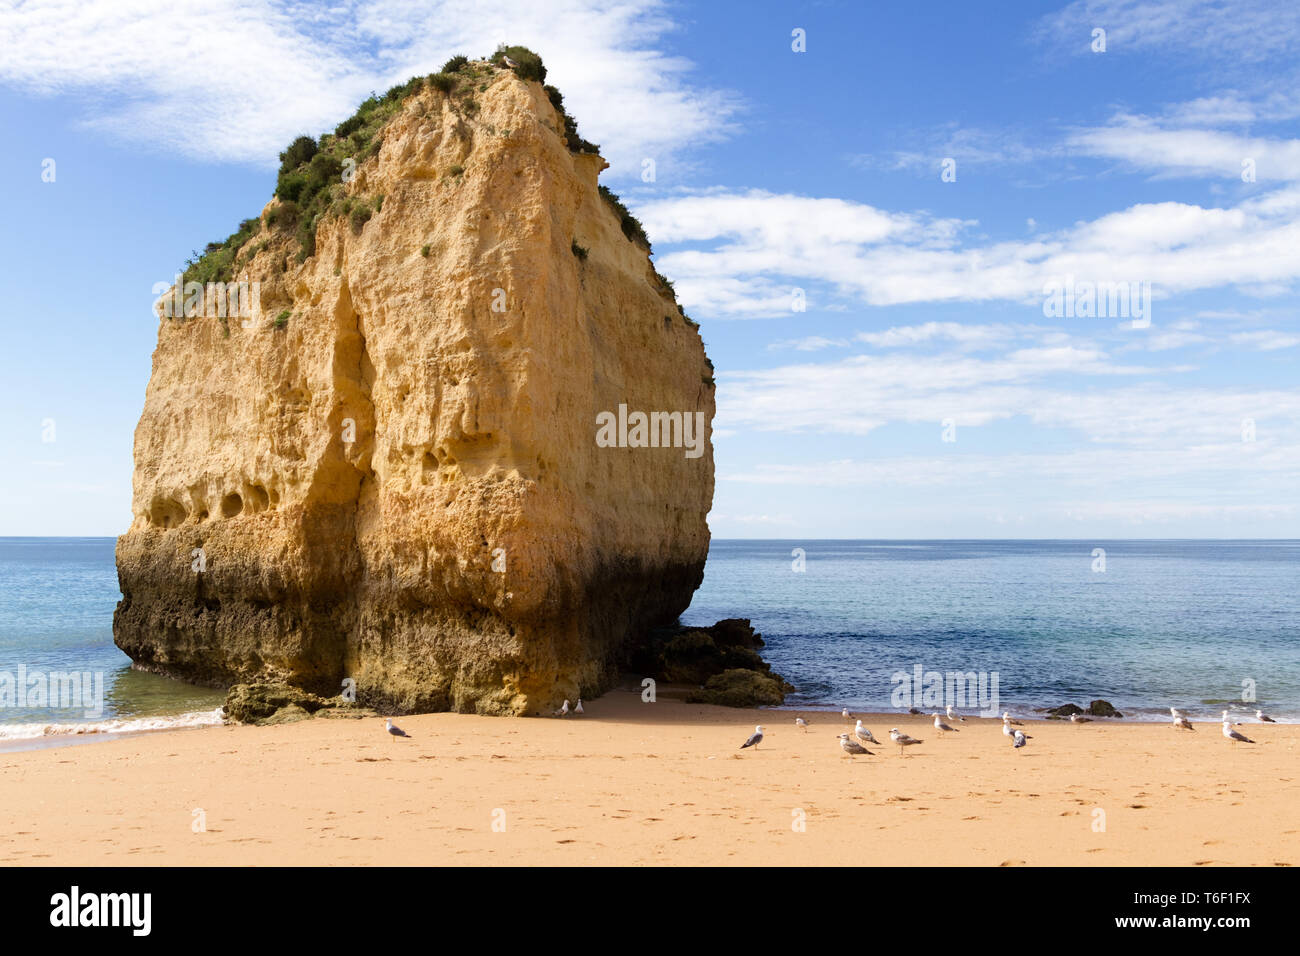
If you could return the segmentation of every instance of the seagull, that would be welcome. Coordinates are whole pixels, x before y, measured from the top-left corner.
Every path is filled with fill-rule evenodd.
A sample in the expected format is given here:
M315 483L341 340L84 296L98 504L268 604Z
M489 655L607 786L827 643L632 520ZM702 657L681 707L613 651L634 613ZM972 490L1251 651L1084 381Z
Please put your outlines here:
M1026 740L1033 739L1031 735L1024 735L1021 731L1012 729L1012 722L1008 718L1004 716L1004 720L1002 728L1002 733L1009 738L1013 738L1018 735L1024 737Z
M555 711L553 716L560 717L566 717L570 712L570 704L567 698L563 702L562 706L559 710Z
M1028 738L1021 731L1017 730L1014 734L1013 748L1018 749L1024 747Z
M859 718L856 723L854 734L859 740L879 745L879 742L873 736L869 729L864 727L861 720Z
M579 698L576 705L574 709L574 713L579 715L584 714L583 704L581 698Z
M850 738L849 734L845 733L838 735L841 748L848 756L867 754L872 756L872 752L866 749L858 743Z
M842 713L841 715L844 720L851 720L855 719L853 715L848 711L847 707L842 709Z
M518 63L508 56L503 54L502 57L502 61L507 68L513 69L517 67Z
M920 744L924 740L913 738L900 732L896 727L890 730L890 737L893 742L899 745L900 749L900 756L903 752L903 749L907 746Z
M1004 724L1009 724L1013 726L1023 726L1022 722L1011 718L1008 712L1004 712L1002 717Z
M1257 720L1264 722L1269 722L1271 723L1276 722L1273 718L1263 713L1262 710L1257 710L1256 715Z
M934 721L934 726L941 739L945 732L959 732L943 721L937 712L932 714Z
M809 725L806 720L801 717L796 717L795 722L796 726L806 733Z
M745 749L752 746L756 747L763 739L763 726L756 726L755 733L750 736L740 749Z
M395 737L410 737L407 733L399 727L394 724L390 719L386 719L386 732Z
M1172 722L1175 729L1183 729L1191 731L1195 731L1189 719L1185 716L1180 714L1174 718Z
M1070 721L1073 723L1081 723L1090 722L1092 718L1084 717L1077 713L1070 715Z
M1230 724L1225 720L1222 730L1224 737L1228 739L1234 743L1239 741L1253 744L1255 742L1236 731L1232 730Z
M957 720L965 722L966 718L957 713L952 705L947 705L946 710L946 715L949 720Z

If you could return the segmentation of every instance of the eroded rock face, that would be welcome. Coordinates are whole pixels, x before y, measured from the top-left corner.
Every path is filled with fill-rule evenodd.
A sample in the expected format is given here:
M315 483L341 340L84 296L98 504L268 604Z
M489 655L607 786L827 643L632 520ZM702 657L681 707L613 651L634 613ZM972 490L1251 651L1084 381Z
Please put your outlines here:
M698 458L672 447L598 447L597 415L628 409L714 415L712 377L700 337L596 189L602 159L566 149L561 121L540 86L499 70L469 116L432 88L411 96L385 130L380 151L357 167L348 195L383 198L379 211L357 228L345 217L319 223L314 255L299 264L292 232L259 231L246 277L260 282L260 308L251 319L163 319L135 447L133 523L116 548L122 599L114 618L115 642L140 666L203 683L285 682L331 697L353 678L359 703L394 710L452 710L499 714L534 713L607 688L642 635L683 612L702 576L713 487L712 442Z

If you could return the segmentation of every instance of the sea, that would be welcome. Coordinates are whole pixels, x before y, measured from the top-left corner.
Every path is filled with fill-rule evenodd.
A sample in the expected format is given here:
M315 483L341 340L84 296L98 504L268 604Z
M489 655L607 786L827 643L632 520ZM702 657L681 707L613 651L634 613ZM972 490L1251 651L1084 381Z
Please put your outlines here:
M1300 540L1070 540L870 541L717 540L712 543L701 587L681 622L704 626L725 618L748 618L765 639L764 658L795 687L786 708L888 712L915 706L928 712L952 702L962 714L1014 712L1031 718L1047 707L1107 700L1130 720L1164 720L1174 705L1193 718L1217 720L1222 709L1246 721L1260 708L1280 722L1300 722ZM224 693L136 670L112 642L111 620L119 595L112 538L0 538L0 743L218 724ZM50 706L71 701L69 687L50 678L83 674L75 707ZM17 693L46 682L47 699Z

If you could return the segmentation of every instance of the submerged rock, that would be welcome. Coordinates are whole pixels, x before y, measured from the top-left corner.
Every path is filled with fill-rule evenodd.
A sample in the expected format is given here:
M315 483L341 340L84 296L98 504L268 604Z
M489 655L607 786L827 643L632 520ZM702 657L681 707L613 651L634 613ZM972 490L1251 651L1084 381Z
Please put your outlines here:
M1085 709L1072 703L1068 703L1056 708L1046 709L1049 719L1065 719L1074 714L1080 714L1099 717L1122 718L1123 714L1114 708L1109 702L1101 699L1091 701L1089 707Z
M312 717L318 714L361 716L373 713L339 697L324 698L290 685L261 683L263 684L237 684L229 690L223 708L223 716L229 721L245 724L279 724Z
M785 693L795 689L775 674L748 669L738 668L727 670L710 678L699 691L688 696L687 703L702 703L733 707L776 706L784 702Z
M678 618L702 579L714 478L709 428L715 408L711 369L699 334L653 266L638 222L596 185L605 163L576 133L556 94L508 70L479 62L392 90L317 144L304 138L287 151L278 198L210 254L260 286L251 315L227 317L221 290L195 284L201 315L162 316L144 408L135 436L133 521L116 548L122 599L114 616L114 642L143 668L206 684L280 683L331 696L351 677L359 702L387 712L449 710L495 714L537 713L608 688L645 634ZM720 663L753 663L740 647L721 654Z
M1085 713L1084 709L1072 703L1068 703L1055 708L1051 708L1046 711L1049 719L1058 719L1067 718L1074 714L1081 714Z
M764 645L761 635L753 629L748 619L726 619L706 628L676 626L656 631L633 658L631 666L640 674L665 682L701 685L703 690L687 699L693 702L718 703L728 706L747 707L782 703L785 694L795 690L763 660L757 649Z
M1116 718L1122 718L1123 714L1117 710L1109 702L1102 699L1090 701L1087 713L1093 716Z

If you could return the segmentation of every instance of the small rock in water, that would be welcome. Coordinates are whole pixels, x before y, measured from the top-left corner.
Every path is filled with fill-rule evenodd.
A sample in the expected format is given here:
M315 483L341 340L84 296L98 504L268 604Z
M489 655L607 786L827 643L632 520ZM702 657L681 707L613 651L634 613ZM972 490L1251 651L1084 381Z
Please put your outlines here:
M1064 719L1076 714L1085 713L1083 709L1072 703L1067 703L1056 708L1048 709L1046 712L1050 719Z
M1101 699L1091 701L1086 713L1094 716L1116 718L1122 718L1123 714L1116 709L1108 701Z

